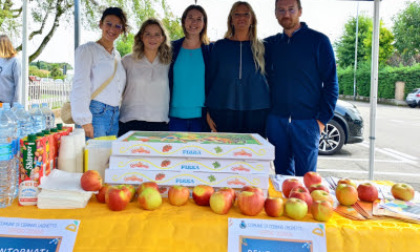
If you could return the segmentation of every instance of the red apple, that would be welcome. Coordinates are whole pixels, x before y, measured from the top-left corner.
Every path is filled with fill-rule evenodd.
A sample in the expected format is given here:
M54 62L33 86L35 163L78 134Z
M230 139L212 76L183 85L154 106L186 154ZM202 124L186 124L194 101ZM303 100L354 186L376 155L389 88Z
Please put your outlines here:
M89 170L84 173L83 174L81 178L81 187L86 191L97 191L101 189L102 185L102 178L98 171L94 170Z
M395 199L397 199L405 201L409 201L413 199L414 197L415 192L412 186L409 185L404 183L396 183L398 184L394 184L391 189L391 192Z
M232 198L232 203L234 203L236 198L236 193L234 189L227 187L223 187L218 190L219 191L226 191L230 193Z
M144 182L138 187L137 191L137 195L141 195L139 194L146 188L153 188L157 190L159 190L159 187L157 183L153 181L147 181L149 182Z
M175 206L180 206L185 205L188 201L190 194L190 192L188 188L183 186L177 185L170 187L169 191L168 192L168 199L170 203L171 204Z
M138 201L141 208L147 210L154 210L160 207L162 203L162 197L159 192L159 191L154 188L149 187L142 190L142 191L138 197Z
M197 205L202 206L209 206L209 201L211 196L214 192L214 188L210 186L206 185L198 185L194 187L192 194L193 199Z
M241 189L241 193L243 191L247 191L260 193L264 198L264 194L262 190L262 189L259 188L254 186L245 186Z
M107 205L110 210L115 211L120 211L125 209L129 202L129 198L127 194L124 190L116 188L117 187L109 187L106 194L105 199Z
M308 206L305 201L302 200L297 198L290 198L286 201L285 206L285 212L287 216L293 219L298 220L299 220L305 217L308 212Z
M301 182L297 179L295 178L291 178L283 181L282 186L282 192L285 198L289 198L290 191L295 187L298 186L303 186Z
M209 201L210 207L213 211L214 212L218 214L224 214L228 213L232 205L232 197L229 191L220 191L220 190L212 194Z
M334 200L333 196L329 193L326 192L322 190L316 190L312 192L311 195L313 202L318 200L323 201L323 200L326 201L330 202L332 206L333 205L334 207Z
M307 188L314 184L321 184L322 180L322 178L320 174L316 172L312 171L305 173L303 177L304 183Z
M258 214L262 211L264 207L264 203L265 199L262 193L250 191L243 191L238 194L238 200L237 198L238 206L238 207L241 213L246 215L253 216L257 215Z
M305 186L301 185L302 186L297 186L292 189L289 194L289 198L290 196L293 192L305 192L310 193L310 191Z
M322 184L314 184L309 187L309 192L311 193L316 190L322 190L328 193L329 193L329 191L328 187Z
M356 188L351 185L347 184L341 184L337 186L336 191L336 196L339 203L345 206L349 206L353 205L357 202L358 198L358 194Z
M273 217L278 217L283 215L284 209L284 202L282 198L276 197L268 197L265 201L264 208L267 215Z
M362 183L364 184L360 184L357 188L358 196L360 200L368 202L373 202L377 200L378 198L378 191L376 187L373 184L369 183Z
M105 203L105 199L106 193L109 187L109 185L108 184L104 184L101 188L97 194L95 194L95 196L98 202L103 203Z
M314 201L311 207L311 211L314 219L318 221L327 222L332 216L334 211L333 208L332 204L330 202L323 200L325 201L316 200L318 201Z
M295 191L290 193L289 198L298 198L305 201L307 203L308 207L309 210L312 204L312 198L309 192L299 191Z
M348 178L343 178L345 179L341 179L337 182L337 186L341 184L347 184L353 186L356 190L357 186L356 183L352 180Z

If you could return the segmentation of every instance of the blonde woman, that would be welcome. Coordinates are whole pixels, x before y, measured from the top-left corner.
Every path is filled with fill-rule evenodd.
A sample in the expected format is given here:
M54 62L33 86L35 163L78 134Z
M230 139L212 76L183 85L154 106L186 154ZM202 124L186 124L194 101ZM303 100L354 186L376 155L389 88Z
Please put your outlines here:
M21 65L19 61L16 56L17 53L7 35L0 35L0 103L9 103L11 104L18 101L19 91L21 84Z
M215 43L210 56L210 89L206 101L206 105L209 111L207 118L208 123L212 131L225 132L250 133L258 133L265 137L266 118L270 105L269 88L264 73L265 66L264 55L264 46L262 42L256 38L257 32L256 28L257 22L255 14L250 4L246 2L239 1L234 3L229 14L227 23L228 29L224 39L220 40Z
M151 18L145 21L136 35L133 48L133 53L125 56L122 61L126 71L127 79L126 88L124 92L123 97L119 127L119 136L131 130L156 131L168 131L169 93L169 87L168 72L172 57L170 42L167 33L162 24L159 20Z

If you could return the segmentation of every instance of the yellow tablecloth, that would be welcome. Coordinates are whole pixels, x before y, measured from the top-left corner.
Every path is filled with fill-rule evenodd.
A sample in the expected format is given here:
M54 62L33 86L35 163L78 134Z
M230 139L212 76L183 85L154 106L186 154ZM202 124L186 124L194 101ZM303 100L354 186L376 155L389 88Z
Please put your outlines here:
M255 217L247 217L241 214L235 206L227 215L218 215L212 212L209 207L198 207L191 199L186 206L178 207L171 206L166 199L161 207L154 211L146 211L139 208L137 202L131 202L126 210L119 212L112 212L103 204L97 203L95 198L93 197L86 208L70 210L42 210L34 206L26 207L19 207L16 202L11 206L0 210L0 217L10 217L44 219L76 219L81 220L80 228L77 237L74 251L165 251L212 252L227 251L228 235L228 218L254 218L291 221L288 217L273 218L269 217L263 212ZM326 225L327 237L327 247L329 252L344 252L376 251L381 252L394 251L401 252L420 251L420 225L411 224L391 219L385 219L365 221L351 221L335 213L333 217ZM313 217L309 214L301 221L314 222ZM271 187L269 193L272 195L277 193Z

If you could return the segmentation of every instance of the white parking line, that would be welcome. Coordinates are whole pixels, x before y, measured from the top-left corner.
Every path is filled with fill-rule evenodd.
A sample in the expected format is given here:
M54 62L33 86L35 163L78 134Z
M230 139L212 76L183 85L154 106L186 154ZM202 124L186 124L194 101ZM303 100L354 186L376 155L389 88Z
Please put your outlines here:
M318 156L318 160L331 160L342 161L346 161L365 162L369 162L369 159L365 158L344 158L336 157L338 158L333 157L323 156ZM404 160L406 161L398 160L387 160L375 159L375 164L376 162L381 163L403 163L416 164L416 162L414 161L410 161Z
M368 174L369 171L355 170L346 170L328 169L323 169L319 168L318 170L317 168L317 172L334 172L343 173L362 174ZM406 173L390 172L386 172L374 171L375 176L376 175L380 175L399 176L420 177L420 174Z
M391 149L387 148L382 149L380 148L375 148L375 151L396 159L403 163L407 163L410 164L415 165L418 163L414 160L417 160L417 158L407 154ZM370 146L368 142L365 141L357 145L359 145L362 146L366 148L369 148Z
M405 153L400 152L392 149L386 148L383 149L389 152L393 153L397 155L403 156L404 158L414 160L418 160L418 158L407 154Z

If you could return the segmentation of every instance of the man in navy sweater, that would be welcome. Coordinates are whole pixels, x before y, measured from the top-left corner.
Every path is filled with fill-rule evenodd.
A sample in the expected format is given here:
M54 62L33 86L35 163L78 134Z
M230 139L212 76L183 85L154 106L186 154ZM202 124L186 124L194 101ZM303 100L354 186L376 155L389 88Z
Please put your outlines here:
M279 24L284 28L283 32L266 39L266 59L267 77L271 92L271 99L272 107L267 122L267 138L275 147L275 168L276 174L303 176L307 171L316 171L319 141L321 133L324 129L326 124L333 116L338 96L338 86L335 57L330 41L324 34L311 29L303 22L299 21L302 11L300 0L275 0L275 14Z

